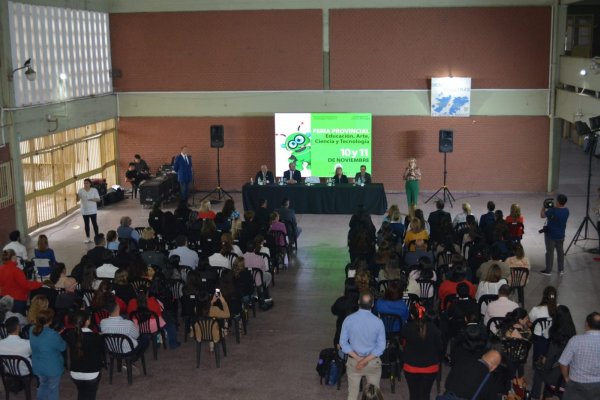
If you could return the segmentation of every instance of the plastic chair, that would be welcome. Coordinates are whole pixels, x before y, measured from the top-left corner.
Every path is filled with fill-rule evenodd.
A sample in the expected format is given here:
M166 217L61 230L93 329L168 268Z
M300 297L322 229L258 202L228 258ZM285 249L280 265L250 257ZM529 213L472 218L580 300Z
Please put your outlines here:
M272 264L272 260L271 260L270 256L264 253L259 253L263 258L263 260L266 260L269 267L269 271L271 274L272 278L271 283L274 288L275 286L275 277L274 268Z
M150 286L150 282L144 279L139 279L135 280L130 282L130 283L136 292L141 288L144 287L148 288Z
M399 336L402 329L403 323L401 316L396 314L392 314L380 313L379 316L382 321L384 325L386 336L386 340L389 342L395 340L397 340Z
M288 262L289 264L290 256L289 246L286 235L280 231L269 231L269 235L272 239L275 244L275 253L274 257L277 265L278 270L280 265L285 269L287 269L287 265L285 263L285 258L287 255Z
M33 258L32 260L34 264L34 270L37 276L40 280L42 280L50 275L51 271L50 260L45 258Z
M158 315L154 312L150 311L141 315L140 315L139 311L134 311L129 314L130 320L137 320L138 325L140 334L141 335L149 336L148 337L152 345L153 355L153 359L157 361L158 347L157 338L160 334L164 349L166 350L167 346L166 341L166 336L164 328L160 327L160 321ZM151 322L154 320L157 330L154 332L152 332Z
M510 367L511 365L516 368L516 377L522 376L523 367L527 361L528 355L532 344L529 340L514 338L503 338L502 341L503 350Z
M209 317L197 317L194 323L193 334L196 341L196 368L199 368L201 357L201 347L202 343L214 342L214 351L216 364L217 368L220 368L220 352L218 344L220 343L225 353L224 341L221 337L217 338L213 338L213 326L218 324L216 319ZM197 324L200 336L198 338L195 327Z
M510 268L510 286L511 292L516 290L518 295L518 300L522 307L524 304L524 289L527 283L528 278L530 270L527 268L516 267L518 268Z
M121 334L102 334L104 341L106 350L110 360L109 371L109 384L112 384L113 373L114 369L114 361L117 360L117 370L121 372L122 362L124 359L126 363L128 385L131 385L133 381L132 368L132 363L139 357L141 361L144 377L147 374L144 353L136 351L132 339L125 335Z
M285 219L280 221L285 224L288 235L289 246L294 249L297 250L298 246L297 245L297 235L296 228L292 221L286 220Z
M422 302L431 304L435 297L435 281L428 279L417 279L417 283L419 284L420 288L420 299Z
M0 339L5 339L7 336L8 338L8 332L6 327L4 323L0 323Z
M545 336L544 335L549 329L552 325L553 320L551 319L553 318L539 318L535 320L534 319L532 326L532 334L533 332L535 336ZM535 335L535 331L538 325L539 326L541 330L541 334L539 335Z
M499 330L505 319L504 317L493 317L488 320L487 327L488 332L492 335L496 335ZM491 330L493 326L494 330Z
M483 316L485 313L482 309L483 304L488 305L493 301L497 300L498 299L498 295L491 294L481 295L478 301L479 308L480 310L480 314Z
M25 393L26 400L31 400L31 381L33 378L38 379L33 373L31 364L29 360L23 357L15 355L0 355L0 374L3 383L5 395L5 400L9 399L10 390L7 384L7 379L19 380ZM25 375L21 375L22 367L24 367L30 372Z

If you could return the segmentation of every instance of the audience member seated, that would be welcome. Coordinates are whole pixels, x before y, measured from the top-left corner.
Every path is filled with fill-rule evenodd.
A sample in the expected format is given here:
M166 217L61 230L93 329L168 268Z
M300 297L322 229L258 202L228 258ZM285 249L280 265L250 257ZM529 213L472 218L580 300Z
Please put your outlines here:
M192 215L192 211L189 206L185 200L181 200L176 208L173 213L178 225L179 231L184 230L187 222L190 218L190 215Z
M488 271L487 275L479 283L477 289L476 296L476 300L479 301L480 297L484 295L497 295L500 287L508 283L506 279L502 278L502 272L500 268L497 264L492 264ZM485 312L485 303L482 306L482 312Z
M519 204L512 204L510 210L510 215L506 217L505 221L508 226L509 236L511 241L521 241L524 231L524 218L521 214L521 210Z
M400 316L404 324L407 321L409 312L407 304L403 300L403 296L402 289L398 283L399 282L390 282L386 289L383 297L376 300L373 310L374 314L392 314ZM395 332L399 332L402 326L394 326L392 330Z
M430 258L425 256L418 260L418 268L411 271L408 278L407 292L415 294L421 298L432 298L435 293L435 288L432 284L427 293L422 293L420 285L416 280L429 280L436 281L437 279L433 264Z
M201 219L209 219L214 220L216 216L215 212L212 209L210 200L204 200L201 204L198 213L198 218Z
M351 263L360 257L370 262L375 253L375 246L376 240L375 229L370 216L359 207L359 211L351 217L350 225L350 229L348 233L348 244Z
M59 293L56 299L55 307L57 311L65 311L71 309L72 307L80 297L76 293L77 283L74 278L67 277L64 284L65 288L64 292Z
M255 289L255 283L253 282L251 273L245 266L245 261L244 257L239 257L234 261L233 268L233 277L236 296L237 297L242 300L243 303L248 304L250 303L250 299Z
M429 234L423 229L422 225L421 220L417 218L412 218L410 225L410 229L406 233L404 241L407 251L416 251L416 244L411 242L418 240L429 240Z
M163 213L163 225L161 231L163 240L168 243L172 242L178 235L183 234L183 230L179 223L179 222L172 212L168 211Z
M262 164L264 165L261 165L260 170L256 173L256 177L255 178L256 184L263 184L265 185L272 184L276 181L272 172L268 170L267 165Z
M510 269L515 268L523 268L530 269L530 265L529 258L525 257L525 253L521 243L516 243L514 247L514 256L506 258L506 263ZM511 275L509 273L508 282L509 284L513 284L512 283ZM523 281L519 284L526 285L527 281L523 276Z
M163 317L163 305L153 296L148 294L148 288L142 285L137 292L137 296L129 301L127 308L127 314L131 315L134 312L138 311L140 319L150 318L150 333L155 333L161 328L165 328L169 335L176 335L176 331L172 325L169 329L165 326L167 325ZM150 312L154 312L159 318L159 326L158 327L155 319L150 317ZM137 318L132 318L135 325L139 327L139 323Z
M11 355L20 356L26 359L31 363L32 352L29 340L23 339L20 336L20 322L18 318L13 316L7 319L4 323L8 336L0 341L0 355ZM30 371L22 362L19 367L19 372L21 376L29 375Z
M160 207L160 202L155 202L153 205L151 210L149 214L148 223L149 226L152 227L157 235L161 235L163 226L163 212Z
M509 265L505 262L501 260L501 253L499 249L491 249L491 260L485 262L480 265L476 272L477 279L482 279L487 276L492 265L497 265L501 268L502 278L508 280L510 276L510 269Z
M331 307L332 314L336 316L336 327L333 342L335 348L339 348L339 341L341 332L341 328L344 320L347 316L357 311L358 307L359 293L354 282L346 283L343 296L338 298Z
M30 300L34 298L35 296L40 295L44 296L47 300L50 308L55 308L56 299L59 292L55 288L51 281L48 279L42 282L42 286L40 288L32 290L29 295Z
M55 289L64 289L64 281L67 276L66 267L65 263L56 263L51 272L49 279L52 283Z
M505 319L501 328L501 334L503 337L530 340L532 334L529 326L530 322L527 311L524 309L519 307L506 314Z
M254 246L249 245L247 252L243 254L245 267L250 271L255 268L263 271L263 280L266 287L270 287L272 280L272 275L269 271L269 263L267 258L263 257L261 252L262 248L262 244L264 240L262 236L258 235L255 239ZM260 285L260 279L258 275L256 278L255 285Z
M29 292L42 286L42 282L28 281L23 272L17 265L17 256L12 248L2 251L2 265L0 265L0 296L10 296L14 299L13 311L25 315L26 305Z
M231 236L231 235L227 233L221 235L221 247L220 251L213 254L208 258L209 263L211 267L220 267L228 269L231 269L233 260L231 262L228 256L230 254L235 254ZM237 250L239 251L239 247Z
M133 287L129 282L128 277L128 272L126 268L121 268L116 271L115 276L113 283L113 288L116 297L120 299L126 304L128 304L130 300L136 297L135 291Z
M105 303L105 309L109 312L110 316L104 319L100 322L100 328L103 334L122 334L128 336L131 340L133 345L132 349L125 341L122 350L125 354L133 351L140 355L145 351L149 344L147 337L140 337L139 328L130 320L124 319L121 315L121 311L117 303L113 298Z
M110 262L112 261L112 257L104 261L106 262L96 269L96 277L100 279L103 278L114 279L115 272L119 269Z
M472 314L479 316L480 312L478 303L469 295L469 286L464 283L457 284L456 298L449 306L446 311L446 313L448 320L448 339L452 338L464 327L467 322L466 317ZM478 321L479 317L475 320Z
M117 229L117 233L118 239L120 243L124 242L128 242L130 251L138 251L139 247L139 241L140 237L138 232L130 226L132 222L131 218L128 216L123 216L120 220L120 225Z
M300 171L296 170L296 164L292 162L293 163L289 163L289 170L285 171L283 175L283 179L288 183L286 184L295 184L301 182L301 175Z
M443 200L439 199L436 202L436 206L437 210L430 213L427 219L429 223L431 232L431 239L437 243L443 242L445 238L445 235L442 229L444 221L451 229L452 223L451 217L448 212L444 211L445 204Z
M271 213L267 209L268 205L268 201L265 199L259 199L259 207L254 211L255 213L254 218L254 222L258 228L260 233L266 233L270 224L270 217Z
M270 223L269 232L281 232L284 236L279 239L280 241L275 245L280 246L285 246L286 242L285 238L288 233L286 227L284 223L280 222L279 215L277 212L272 212L270 218Z
M169 256L178 255L180 258L180 265L188 266L194 269L198 267L199 257L197 253L187 247L187 238L183 235L179 235L176 239L177 248L170 251Z
M432 263L434 259L433 251L428 251L427 247L427 243L422 239L417 239L415 242L415 250L406 252L404 257L404 261L405 265L409 266L413 266L418 264L420 259L423 257L427 257Z
M465 243L471 242L481 238L481 236L476 220L475 216L471 215L468 215L466 221L466 226L457 232L457 236L459 240L459 244L461 245Z
M419 219L421 222L421 227L429 234L427 235L431 235L431 229L430 224L426 221L424 217L423 210L421 209L416 209L414 212L414 217ZM409 224L409 216L407 216L405 220L405 226L408 230Z
M35 258L42 259L48 259L50 263L50 266L54 266L56 264L56 260L54 251L49 246L48 240L47 236L42 234L38 238L37 246L34 250Z
M394 256L389 258L384 268L380 269L378 277L379 282L380 281L393 280L397 280L401 279L402 275L401 270L399 266L399 258L396 256ZM357 262L362 261L359 259L357 259Z
M487 201L487 213L482 214L479 221L479 228L482 234L486 237L488 231L491 238L491 232L495 224L495 212L494 214L495 207L495 203L492 201Z
M342 167L337 166L339 167L336 167L334 176L332 178L334 184L345 184L349 183L348 180L347 176L343 174L343 172Z
M296 235L296 240L302 232L302 228L297 225L296 215L294 210L290 206L290 201L288 198L284 198L281 203L281 207L276 210L280 217L280 220L287 225L289 223L293 228ZM291 242L294 238L291 237L292 232L289 232L288 236L289 236Z
M167 267L168 259L164 252L158 251L157 243L150 242L146 248L141 254L141 257L145 265L153 265L157 266L160 270L164 270Z
M463 321L463 326L450 341L450 360L452 365L456 365L472 359L478 359L485 351L487 346L488 336L487 328L480 323L480 318L479 309L465 315Z
M249 210L244 213L244 220L241 225L241 230L239 236L239 247L242 249L246 249L248 243L252 243L255 237L261 233L259 226L255 223L254 219L255 215L254 211Z
M139 240L139 251L145 251L150 249L155 250L158 246L158 241L154 229L150 227L146 227L143 231L141 236Z
M0 298L0 322L6 323L9 318L13 317L17 318L21 326L24 326L28 324L28 321L24 314L17 313L12 311L14 303L13 297L7 295Z
M230 313L228 304L225 298L217 292L211 297L207 292L204 291L199 294L196 302L195 315L199 317L206 317L226 319L230 317ZM212 350L214 343L220 340L221 336L220 328L218 324L214 324L212 333L213 343L211 346L211 350ZM195 336L198 340L203 339L199 325L195 324L193 328L195 331Z
M451 279L442 282L439 288L439 298L442 311L445 309L445 300L448 295L456 295L457 286L461 283L465 283L469 288L469 296L473 298L475 297L476 289L474 285L470 281L466 280L466 268L464 263L460 262L453 265L453 270L451 274Z
M463 203L462 206L462 212L457 214L454 219L453 222L453 227L456 229L461 224L466 224L466 220L467 216L472 214L471 207L472 206L468 203Z
M97 279L96 274L96 269L91 266L86 266L85 270L84 270L80 284L80 288L83 290L97 290L101 281Z
M489 303L486 309L484 316L484 325L488 326L487 325L488 321L492 318L498 317L505 318L508 313L511 312L517 308L519 308L519 305L508 298L510 294L510 289L509 285L502 285L498 291L498 299L494 301ZM494 334L496 331L495 326L491 326L491 330Z
M103 264L108 257L113 257L113 252L106 248L106 241L104 235L100 233L94 237L94 242L95 246L87 252L87 261L91 262L96 268Z
M106 248L114 252L118 251L119 243L117 236L117 232L114 230L109 230L106 235Z
M42 310L47 310L49 307L49 302L47 297L43 295L35 295L31 300L29 308L27 314L28 323L33 324L37 321L38 315Z

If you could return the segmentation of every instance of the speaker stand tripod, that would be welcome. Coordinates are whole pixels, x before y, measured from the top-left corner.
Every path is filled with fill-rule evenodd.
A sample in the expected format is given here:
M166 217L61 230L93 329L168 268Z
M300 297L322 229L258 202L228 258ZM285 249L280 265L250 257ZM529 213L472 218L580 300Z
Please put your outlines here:
M227 198L232 199L232 196L225 190L221 187L220 172L220 150L217 146L217 185L215 189L214 189L201 199L200 202L201 202L208 198L214 194L218 194L218 202L220 202L222 198L229 197Z
M425 201L425 205L426 204L439 194L437 193L443 192L443 198L444 204L447 200L452 208L453 206L452 201L456 201L454 197L449 189L446 184L447 174L447 165L446 160L447 154L448 153L444 152L444 164L443 181L443 185L433 194Z
M592 171L592 160L598 141L597 131L590 134L588 172L587 191L586 210L586 214L569 245L564 253L566 255L573 244L581 240L588 240L593 238L588 236L589 223L599 235L598 228L589 216L590 202L590 191ZM590 253L598 253L599 249L598 248L589 250Z

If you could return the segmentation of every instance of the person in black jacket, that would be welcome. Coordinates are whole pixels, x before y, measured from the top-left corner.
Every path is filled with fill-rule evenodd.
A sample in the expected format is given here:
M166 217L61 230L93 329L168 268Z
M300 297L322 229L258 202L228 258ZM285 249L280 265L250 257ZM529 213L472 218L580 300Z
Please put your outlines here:
M276 181L275 180L272 172L267 169L269 168L265 165L261 165L261 169L256 174L255 180L258 185L260 181L264 185L272 184Z
M450 214L444 210L445 202L439 198L436 202L436 206L437 210L429 214L427 222L429 222L431 232L430 233L430 238L437 243L443 243L445 238L442 227L445 221L446 226L451 225L452 220Z
M502 386L497 386L497 378L492 374L500 364L502 360L501 354L496 350L490 350L477 359L466 360L453 366L446 380L446 394L451 393L460 398L470 399L474 397L482 383L486 380L476 398L479 399L497 399L499 393L503 392ZM491 374L489 378L485 379L488 374Z
M342 325L345 318L349 315L357 311L358 309L359 292L353 280L346 283L345 291L343 296L338 298L331 307L331 312L337 317L336 324L336 329L334 337L334 347L338 348Z
M78 392L78 400L95 400L98 387L101 377L101 372L104 362L104 347L102 337L88 328L91 322L90 315L84 311L78 311L73 315L72 320L75 328L67 333L67 341L69 345L70 363L71 377L77 388Z

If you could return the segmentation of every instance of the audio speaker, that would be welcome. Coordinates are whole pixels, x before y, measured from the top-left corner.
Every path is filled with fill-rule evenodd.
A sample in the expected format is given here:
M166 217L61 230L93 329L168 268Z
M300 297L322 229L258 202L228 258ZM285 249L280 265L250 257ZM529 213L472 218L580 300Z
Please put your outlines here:
M223 125L211 125L210 128L210 133L211 147L214 148L223 148L224 146L224 129Z
M446 153L452 152L453 150L453 131L451 130L440 130L439 133L439 152Z
M589 118L589 125L591 129L591 131L596 131L600 130L600 116L596 116L596 117Z

